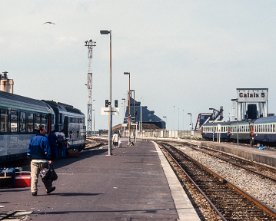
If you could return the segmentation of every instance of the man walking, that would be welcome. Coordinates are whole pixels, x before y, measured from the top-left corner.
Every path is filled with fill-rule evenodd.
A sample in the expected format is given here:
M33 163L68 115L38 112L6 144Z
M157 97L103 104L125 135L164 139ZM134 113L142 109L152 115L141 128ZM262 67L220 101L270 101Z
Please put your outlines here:
M37 196L37 189L38 177L41 170L45 168L48 168L48 165L52 163L51 158L51 149L48 142L48 138L45 136L46 132L46 131L43 125L39 125L39 133L30 140L30 142L28 150L28 154L31 159L31 192L33 196ZM52 186L52 180L46 180L44 183L46 190L47 194L52 193L55 189L56 188Z

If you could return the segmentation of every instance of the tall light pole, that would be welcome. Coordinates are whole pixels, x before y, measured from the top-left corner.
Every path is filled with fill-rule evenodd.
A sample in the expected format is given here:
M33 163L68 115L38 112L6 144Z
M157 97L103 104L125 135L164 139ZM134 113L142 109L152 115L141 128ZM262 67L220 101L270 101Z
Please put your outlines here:
M140 100L140 132L142 132L142 128L143 120L142 121L143 117L142 111L143 111L142 105L141 101L142 103L142 97Z
M123 101L122 106L123 104L123 109L122 114L123 112L122 116L123 114L123 119L122 120L124 121L122 121L124 124L125 114L125 105L126 99L124 98L120 99Z
M85 41L85 46L88 47L88 56L89 62L88 66L87 83L86 85L88 90L88 96L87 113L87 135L91 136L92 134L92 72L91 68L93 53L93 47L97 46L96 45L96 41L95 43L92 39Z
M110 94L109 105L109 120L108 141L108 156L112 155L112 34L111 30L102 30L101 29L100 34L105 35L109 34L110 36L110 79L109 90Z
M178 132L179 130L179 106L178 108Z
M183 110L183 131L185 131L185 112L183 108L182 112Z
M130 106L130 72L124 72L124 75L128 75L129 78L128 83L128 129L129 133L128 140L128 145L130 145L131 139L130 141L131 126L131 121Z
M190 115L190 122L191 132L193 129L192 117L192 113L188 113L186 114Z
M134 118L133 116L134 120L134 123L136 123L136 103L135 90L130 90L131 95L131 99L132 97L134 102L133 105L133 112ZM133 97L132 95L133 93Z
M165 120L165 124L166 128L164 129L167 129L167 116L163 116L163 117Z

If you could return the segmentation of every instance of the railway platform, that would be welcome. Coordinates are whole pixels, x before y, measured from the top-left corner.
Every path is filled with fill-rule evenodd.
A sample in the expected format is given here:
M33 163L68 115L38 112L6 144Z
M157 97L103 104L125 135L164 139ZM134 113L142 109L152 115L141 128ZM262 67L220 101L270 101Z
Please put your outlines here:
M22 188L0 189L0 220L8 220L7 217L16 219L33 220L43 221L56 220L125 220L185 220L189 221L200 220L189 200L162 153L154 143L149 141L137 141L134 147L128 147L127 142L123 140L121 146L113 150L112 156L107 156L107 147L85 150L77 157L59 160L54 164L59 178L54 183L56 190L48 196L44 190L41 180L39 180L38 196L32 196L29 188Z

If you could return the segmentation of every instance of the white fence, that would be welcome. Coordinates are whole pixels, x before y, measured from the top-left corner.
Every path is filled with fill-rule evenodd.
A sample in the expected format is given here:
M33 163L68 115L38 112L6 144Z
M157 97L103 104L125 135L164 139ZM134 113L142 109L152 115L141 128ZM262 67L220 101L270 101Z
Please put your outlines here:
M169 130L144 130L141 132L133 130L131 132L131 137L142 138L173 138L192 139L200 139L202 138L201 133L200 131L193 131ZM128 136L129 136L127 129L125 132L124 130L123 136L127 137Z

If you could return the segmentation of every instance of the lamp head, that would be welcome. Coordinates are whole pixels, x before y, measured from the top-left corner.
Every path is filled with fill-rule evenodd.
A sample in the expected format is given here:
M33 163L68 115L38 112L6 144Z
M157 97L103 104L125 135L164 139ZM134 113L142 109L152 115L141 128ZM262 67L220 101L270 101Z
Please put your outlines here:
M100 30L100 34L104 35L109 34L110 34L111 31L105 30Z

